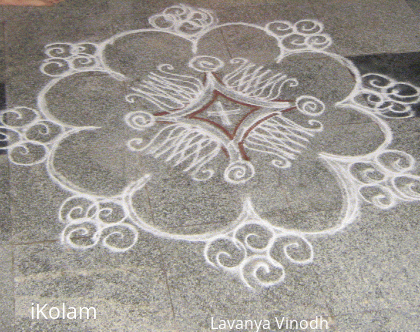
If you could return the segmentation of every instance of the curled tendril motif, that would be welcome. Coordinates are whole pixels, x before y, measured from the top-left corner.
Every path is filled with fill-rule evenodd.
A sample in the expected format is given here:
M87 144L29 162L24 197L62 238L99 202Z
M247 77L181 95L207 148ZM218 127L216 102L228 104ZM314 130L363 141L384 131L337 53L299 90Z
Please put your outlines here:
M301 96L297 98L296 103L297 109L302 113L306 115L313 116L317 116L321 115L324 111L325 107L324 103L320 100L314 97L310 96Z
M396 201L391 189L381 185L378 184L374 185L368 185L362 186L359 190L360 194L364 200L380 208L385 209L395 206Z
M387 150L377 156L376 160L382 167L388 171L399 174L402 173L407 172L414 169L415 165L415 161L413 157L407 153L402 151L394 150Z
M298 32L304 34L308 34L312 35L315 34L320 33L324 30L323 24L317 21L313 20L301 20L297 22L296 22L294 26L296 32Z
M165 9L162 13L154 15L149 18L149 23L158 30L167 30L175 32L184 36L184 37L193 39L196 38L218 22L217 20L212 14L210 10L192 8L183 4L179 4Z
M243 282L250 288L267 287L281 283L285 277L285 263L302 265L311 263L313 259L313 249L309 241L300 234L289 232L276 228L262 220L254 220L241 223L232 231L228 234L217 236L207 242L204 251L207 263L231 273L238 274Z
M246 256L246 250L243 244L239 241L231 238L227 236L221 236L210 242L206 246L204 252L207 259L210 264L227 269L232 269L240 265Z
M324 129L321 122L311 118L307 121L310 129L292 121L293 116L283 116L282 112L295 108L302 114L312 117L322 114L326 108L323 102L311 96L302 95L295 102L283 100L284 88L298 87L298 80L276 70L282 59L290 54L312 52L325 55L337 60L355 74L356 85L352 93L341 104L357 110L374 113L373 120L381 122L383 131L390 129L379 117L408 116L413 114L412 105L420 102L420 89L408 83L398 82L384 75L374 74L360 75L350 62L338 55L325 51L332 41L321 23L315 20L302 20L295 23L287 21L274 21L259 29L277 40L279 56L261 64L252 63L246 58L234 57L222 72L225 62L215 57L202 55L193 57L188 63L190 75L179 73L177 67L165 62L149 72L141 82L133 81L132 92L126 96L127 102L134 104L139 98L153 106L150 114L140 107L123 118L130 128L141 131L158 124L154 137L132 138L127 144L129 149L182 167L195 181L209 180L215 174L213 161L224 151L228 159L223 179L231 184L243 184L254 176L254 166L247 160L246 149L273 156L272 165L279 168L287 168L308 145L313 137ZM312 245L306 238L320 233L305 233L274 226L259 217L249 204L234 223L220 233L195 234L184 238L182 234L165 233L149 225L134 213L132 194L144 186L151 175L146 175L135 183L128 185L120 195L106 198L78 192L72 187L72 195L61 204L58 217L64 226L61 236L61 242L74 248L87 249L100 245L114 252L128 251L138 240L138 228L156 235L181 240L203 242L206 262L239 277L249 288L266 287L282 283L290 264L304 265L312 262L314 254ZM117 35L100 44L86 43L58 43L46 45L45 52L47 58L40 67L41 71L52 78L39 95L37 102L41 111L20 107L0 112L0 150L7 150L11 161L20 165L33 165L45 161L47 171L51 171L52 150L60 148L60 141L81 129L59 122L48 116L45 94L61 79L80 72L99 71L121 80L125 77L106 66L104 50L110 43L123 35L153 31L156 36L161 32L191 41L193 54L198 54L199 39L218 25L211 11L189 7L181 4L167 8L161 13L150 17L149 22L156 29L139 29ZM387 149L391 140L387 141L371 154L360 156L324 156L341 180L340 184L349 197L349 210L358 209L361 200L386 210L401 201L420 200L420 176L414 174L415 161L412 156L401 151ZM226 109L214 102L217 98L244 106L258 106L242 120L234 130L226 130L229 114L239 118L237 110ZM213 107L219 122L207 121L204 127L200 126L209 107ZM71 180L50 174L66 190ZM266 112L271 108L270 115L261 118L255 117L258 108ZM257 25L243 23L233 25L253 28ZM354 220L350 218L341 220L344 227ZM215 100L206 99L212 88ZM329 229L324 234L332 234L335 230Z
M244 161L240 160L232 163L227 167L224 173L224 177L227 182L239 184L237 183L244 183L254 176L255 171L253 165L248 161Z
M29 165L33 165L44 162L47 155L48 149L45 145L32 142L24 141L13 145L8 147L9 151L9 157L12 162L18 165L23 165L27 166Z
M267 33L278 39L279 43L284 49L281 57L296 51L307 51L322 50L328 48L332 43L331 37L327 34L323 32L324 28L323 24L315 20L302 20L295 23L294 24L288 21L274 21L267 24L265 28Z
M420 102L420 89L411 84L404 82L399 82L384 75L378 74L366 74L362 76L363 80L361 89L354 99L355 103L362 105L367 102L370 111L384 117L408 117L414 115L412 105Z
M403 199L410 200L416 200L420 199L420 177L412 175L403 175L392 178L392 184L394 189Z
M16 108L5 110L0 113L0 142L3 142L0 150L9 150L9 160L15 164L29 166L44 162L46 159L50 150L50 146L63 131L62 126L50 121L44 120L44 117L36 110L24 107L16 107Z
M420 199L420 177L411 173L415 168L415 161L413 157L407 153L397 150L390 150L386 149L378 152L364 160L350 163L348 167L348 172L349 176L357 187L360 197L366 202L372 204L381 209L387 209L393 207L400 201L411 201Z
M64 201L60 209L59 214L60 220L66 224L61 236L61 241L66 244L74 248L81 249L88 249L93 247L100 243L106 248L111 251L118 252L123 252L128 250L137 242L138 236L138 232L136 228L129 223L129 219L125 210L122 205L111 200L103 199L97 199L86 196L73 196Z
M285 277L285 273L284 268L281 264L267 256L261 256L257 255L249 257L244 261L242 269L240 274L246 285L252 288L261 287L268 287L273 286L280 283L284 281Z
M152 127L155 123L155 119L153 115L147 112L141 111L138 111L129 113L125 116L125 120L128 126L129 126L134 129L139 130L144 130L145 128Z
M224 65L223 61L215 57L209 56L196 56L189 61L189 67L190 67L200 72L214 72L222 68Z
M65 43L57 43L46 45L45 49L45 53L48 57L41 66L41 72L50 77L59 77L71 73L82 71L99 69L102 66L99 54L98 54L96 45L92 43L81 43L77 44Z
M350 171L354 178L361 182L365 184L376 183L381 181L385 178L385 174L373 163L361 162L351 164Z

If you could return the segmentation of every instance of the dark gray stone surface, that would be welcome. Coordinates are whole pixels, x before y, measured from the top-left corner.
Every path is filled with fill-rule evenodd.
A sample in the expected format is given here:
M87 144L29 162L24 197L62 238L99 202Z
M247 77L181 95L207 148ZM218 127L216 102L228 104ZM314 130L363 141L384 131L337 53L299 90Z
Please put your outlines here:
M14 268L13 251L13 247L2 241L0 244L0 309L2 314L0 318L0 322L2 327L2 330L6 332L13 331L14 320L15 316L14 280Z
M349 66L342 66L343 59L325 52L290 55L276 64L278 41L249 25L222 26L203 36L197 48L197 55L217 56L227 65L218 72L219 77L233 69L232 58L246 57L259 67L299 79L299 87L285 87L282 98L291 101L302 95L312 95L325 102L325 112L318 117L290 110L281 116L308 129L318 119L324 128L308 138L287 169L273 168L271 155L244 148L255 169L255 176L245 183L231 184L223 178L230 159L225 148L207 166L215 172L210 181L194 181L186 160L176 165L177 157L147 155L127 149L128 140L142 138L148 142L171 122L157 119L164 108L139 97L131 103L125 99L148 78L147 88L162 63L173 66L163 68L175 83L189 74L187 91L205 76L187 66L192 54L189 42L170 33L153 32L129 34L107 45L102 60L94 53L93 63L76 62L78 73L65 72L66 66L49 67L64 76L48 76L39 71L46 56L44 46L50 43L99 43L126 30L152 28L147 18L179 2L171 0L150 1L66 0L50 8L0 7L0 84L6 84L1 104L11 109L22 106L45 112L40 122L56 121L49 129L18 127L17 131L46 146L46 161L28 167L13 162L14 153L0 155L0 323L5 331L94 331L183 332L212 331L212 324L225 320L269 320L271 331L280 331L275 319L310 320L320 316L328 322L330 331L417 331L420 313L419 286L419 197L398 199L393 207L383 210L359 199L355 205L344 200L358 189L344 162L357 155L368 160L384 140L384 124L361 108L370 105L366 97L360 101L359 110L334 106L351 92L357 79ZM314 19L321 21L333 41L330 52L350 58L362 74L375 72L419 86L420 22L414 1L312 0L234 0L191 0L186 4L212 10L221 23L242 22L263 26L270 21ZM221 250L237 249L231 256L222 253L218 258L232 267L241 256L239 242L244 243L246 227L237 230L236 247L230 241L232 233L221 234L238 216L250 223L254 232L268 223L262 236L249 236L247 254L257 251L267 260L261 247L270 236L270 227L278 227L278 236L288 235L274 241L270 258L284 267L285 281L270 287L247 287L249 267L228 270L208 264L205 246L218 237ZM405 119L394 117L384 120L394 133L389 148L409 153L415 159L413 174L420 175L419 116ZM32 319L31 311L37 304L60 308L64 304L75 307L96 307L97 319ZM281 245L304 232L321 232L339 225L348 203L358 214L356 221L334 234L319 233L305 236L287 250ZM142 111L153 112L159 124L152 128L136 129L127 126L128 116ZM322 153L341 156L334 168L318 155ZM290 258L305 259L313 248L313 261L309 264L294 264ZM250 107L223 97L228 107ZM73 48L66 61L87 50ZM25 122L10 114L5 124ZM183 108L167 100L171 113ZM126 76L107 74L104 65ZM54 83L43 101L42 88ZM204 138L195 131L189 132L196 141ZM259 270L258 277L273 277ZM22 160L31 160L23 149ZM241 331L247 329L229 328L218 330ZM66 132L59 143L53 139ZM419 193L418 182L411 187ZM133 244L127 252L118 251ZM206 122L194 119L197 126Z

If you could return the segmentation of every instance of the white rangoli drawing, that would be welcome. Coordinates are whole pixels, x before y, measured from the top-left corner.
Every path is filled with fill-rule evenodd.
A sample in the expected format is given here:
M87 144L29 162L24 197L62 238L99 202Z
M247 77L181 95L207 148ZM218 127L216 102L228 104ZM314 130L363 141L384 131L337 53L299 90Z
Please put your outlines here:
M115 252L125 252L135 245L141 230L166 239L203 243L206 262L236 276L250 288L278 285L286 278L285 263L304 265L314 260L313 238L334 235L357 219L362 204L371 204L382 209L392 208L398 203L420 200L420 177L414 175L415 160L407 153L389 148L393 136L386 119L390 117L409 117L413 115L412 105L420 101L420 89L408 83L398 82L384 75L374 74L361 75L351 61L327 50L333 40L323 32L323 25L315 20L302 20L297 22L275 21L262 26L245 23L219 24L212 11L180 5L170 7L148 19L153 28L126 31L100 43L56 43L45 46L47 58L41 66L41 72L52 78L37 96L38 110L17 106L1 112L1 139L8 142L6 149L12 163L27 166L43 163L51 180L68 192L70 196L60 205L59 218L64 225L61 242L74 248L87 249L99 244ZM281 170L291 168L299 157L325 128L321 118L333 106L336 110L351 109L369 118L383 134L384 140L375 150L362 155L346 156L319 151L316 156L325 163L341 188L343 204L341 215L335 225L318 231L311 231L281 227L257 214L252 195L242 202L242 212L224 228L196 234L178 234L154 225L142 215L134 202L134 198L154 177L154 172L146 172L115 195L98 194L72 181L56 168L56 158L64 142L81 133L98 131L102 127L70 124L51 113L48 96L53 88L70 78L98 73L118 82L127 82L129 93L125 94L126 104L134 107L120 119L136 135L126 140L126 149L129 153L149 157L173 167L179 167L195 181L224 181L231 186L244 186L259 174L252 155L258 155L271 162L271 167ZM347 96L331 105L308 92L296 96L286 91L298 91L300 80L277 70L288 59L304 54L321 56L346 69L353 76L354 84ZM152 48L150 40L166 39L155 47L158 52L171 37L175 43L189 45L183 56L186 60L183 67L176 60L176 56L165 50L153 61L153 54L146 60L147 50L138 58L144 72L138 77L129 77L133 73L109 59L109 51L123 39L138 38ZM255 32L271 41L272 56L260 63L244 50L242 56L226 56L218 50L222 45L213 45L213 50L200 47L208 38L230 28ZM148 64L166 55L170 60L153 65ZM225 161L223 169L215 167L216 159ZM277 250L281 257L272 253Z

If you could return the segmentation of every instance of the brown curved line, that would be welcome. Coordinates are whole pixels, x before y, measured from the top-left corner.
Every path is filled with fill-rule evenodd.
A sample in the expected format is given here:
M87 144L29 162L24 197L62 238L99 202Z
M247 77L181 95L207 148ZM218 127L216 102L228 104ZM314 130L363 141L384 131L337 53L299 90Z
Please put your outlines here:
M163 112L159 112L152 115L157 116L162 116L167 115L172 113L168 111L161 111Z
M217 98L217 91L213 91L213 96L211 100L206 104L198 110L188 115L189 118L191 118L197 114L201 113L202 112L210 106Z
M207 122L218 128L222 131L228 136L230 140L233 140L234 136L235 135L230 134L230 132L228 131L222 126L215 122L211 120L206 119L198 117L193 118L202 121Z
M216 80L216 81L222 85L224 85L222 80L217 73L213 72L211 73L212 75Z
M249 161L250 159L246 153L244 146L244 142L242 141L238 143L238 146L240 153L241 154L243 159Z
M229 154L227 150L223 145L221 148L227 158L229 158Z

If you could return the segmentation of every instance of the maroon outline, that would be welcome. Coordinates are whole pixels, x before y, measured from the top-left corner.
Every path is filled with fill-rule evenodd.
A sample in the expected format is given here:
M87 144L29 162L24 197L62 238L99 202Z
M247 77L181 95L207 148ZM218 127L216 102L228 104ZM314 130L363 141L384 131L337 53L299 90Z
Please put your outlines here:
M262 108L264 106L257 106L243 102L227 96L223 93L216 89L212 89L213 96L209 102L208 102L198 110L187 115L186 118L193 119L209 123L213 126L219 129L232 141L235 137L238 130L248 116ZM214 104L219 96L220 96L234 103L251 108L242 118L235 127L232 134L224 127L218 123L212 120L199 117L198 114L202 113L206 110L213 104ZM244 134L241 140L237 145L240 153L243 159L249 161L250 159L246 153L244 145L244 142L252 130L253 130L261 123L281 112L281 113L290 111L298 107L294 106L280 111L277 111L255 122ZM171 109L173 110L155 113L154 116L163 116L172 114L174 112L182 110L183 109ZM211 73L212 75L218 83L224 86L223 82L216 73ZM294 100L275 99L271 102L294 102ZM229 157L228 149L222 146L222 150L228 159ZM174 123L177 121L164 121L158 120L159 123ZM203 80L205 84L207 78L207 74Z
M236 134L238 129L241 125L247 116L248 116L252 113L260 109L260 106L251 105L243 102L241 102L229 97L217 90L213 90L213 98L206 104L198 110L188 115L188 118L192 119L196 119L202 121L207 122L218 128L228 136L230 140L233 140ZM215 103L215 102L219 96L221 96L230 101L237 104L249 107L252 109L246 113L239 122L234 129L232 134L224 127L213 120L202 118L197 115L203 112L208 109L211 105Z

